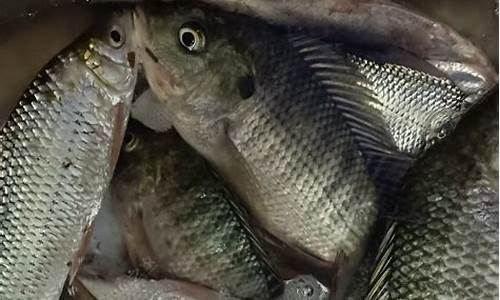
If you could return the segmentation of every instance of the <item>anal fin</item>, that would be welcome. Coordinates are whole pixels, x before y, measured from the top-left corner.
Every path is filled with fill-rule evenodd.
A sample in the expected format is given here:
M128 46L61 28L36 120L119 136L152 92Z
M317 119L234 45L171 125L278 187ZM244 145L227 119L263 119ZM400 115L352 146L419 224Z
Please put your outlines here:
M369 283L369 287L366 296L363 300L382 300L389 299L389 293L387 285L390 279L391 266L393 251L393 242L397 225L397 221L392 221L389 225L380 244L374 263L374 265Z

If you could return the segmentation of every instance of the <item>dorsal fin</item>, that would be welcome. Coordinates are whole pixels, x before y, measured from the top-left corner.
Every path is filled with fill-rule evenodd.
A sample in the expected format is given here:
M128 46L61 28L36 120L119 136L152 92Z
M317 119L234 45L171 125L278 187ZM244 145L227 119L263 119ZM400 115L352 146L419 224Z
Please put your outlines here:
M358 146L365 160L368 173L372 176L382 195L391 195L399 191L402 178L413 161L413 158L406 154L400 152L397 148L379 109L382 105L367 87L364 77L356 70L342 49L332 44L328 44L318 37L312 37L306 34L289 34L289 43L302 55L304 60L321 83L340 112L351 131Z
M389 291L387 287L391 270L391 265L393 254L393 244L395 236L395 230L397 225L397 221L392 221L389 225L380 244L374 264L365 300L384 300L389 299Z

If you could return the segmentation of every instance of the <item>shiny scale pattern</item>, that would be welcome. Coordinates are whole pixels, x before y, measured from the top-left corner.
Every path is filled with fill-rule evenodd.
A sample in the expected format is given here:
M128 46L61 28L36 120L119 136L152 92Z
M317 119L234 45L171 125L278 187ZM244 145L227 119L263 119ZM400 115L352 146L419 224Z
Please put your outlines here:
M388 63L382 64L354 55L350 55L351 61L356 65L367 80L366 86L374 92L380 102L378 107L385 119L396 144L401 151L413 154L420 154L427 149L438 139L442 139L451 133L459 120L467 109L466 96L452 81L445 77L436 77L404 66Z
M462 126L449 141L431 150L416 166L409 174L401 205L401 212L387 248L386 258L380 265L380 279L371 295L380 295L368 299L402 299L406 300L427 299L434 300L449 299L498 299L498 155L498 109L491 109L489 104L475 112L474 120L469 120L468 127Z
M246 299L267 299L278 292L282 286L266 262L266 258L230 201L235 201L234 197L227 191L221 181L216 179L203 159L194 152L174 131L161 134L150 133L141 135L136 134L140 146L131 152L122 154L117 174L112 183L113 193L129 211L138 206L141 207L145 232L155 254L158 258L161 270L170 274L230 295ZM134 130L128 129L133 134Z
M295 48L284 36L269 36L261 41L250 41L250 48L254 53L256 92L246 103L247 110L239 116L240 120L229 131L230 137L242 156L254 180L252 184L259 196L247 202L252 213L268 231L284 241L325 261L333 262L341 255L350 255L359 251L377 212L377 192L365 169L364 160L350 130L327 90L314 75L309 63L303 58L307 55L299 53L300 47ZM340 62L337 68L343 70L344 66ZM343 73L336 76L348 76Z
M113 92L106 89L87 65L80 52L69 50L56 58L47 69L43 70L26 92L0 133L0 299L57 299L68 272L72 257L79 245L83 230L91 221L97 212L104 191L110 178L109 169L115 105L123 99L114 95L114 91L120 91L121 86L115 86Z

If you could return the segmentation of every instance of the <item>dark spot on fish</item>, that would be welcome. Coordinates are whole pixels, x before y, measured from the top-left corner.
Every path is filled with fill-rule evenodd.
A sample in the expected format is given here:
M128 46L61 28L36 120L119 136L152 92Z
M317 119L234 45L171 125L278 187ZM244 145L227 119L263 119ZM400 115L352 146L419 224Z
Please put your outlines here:
M146 47L145 50L146 52L156 64L157 62L158 64L159 60L153 53L150 49Z
M67 169L73 164L69 161L65 161L67 162L63 162L62 167L63 165L63 168Z
M134 52L130 52L128 53L127 54L127 59L129 63L129 66L133 68L135 65L135 54Z
M238 88L240 96L243 99L247 99L253 95L255 90L255 88L254 77L250 75L247 75L240 78L239 77L238 84Z
M73 262L69 261L65 264L69 267L73 264L71 263Z

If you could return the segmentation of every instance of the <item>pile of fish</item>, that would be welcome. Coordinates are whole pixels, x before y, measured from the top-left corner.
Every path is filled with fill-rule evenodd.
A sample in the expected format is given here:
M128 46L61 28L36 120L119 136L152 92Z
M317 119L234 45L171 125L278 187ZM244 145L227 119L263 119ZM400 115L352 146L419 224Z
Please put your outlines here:
M31 83L0 131L0 299L140 299L282 299L494 299L498 297L498 103L482 101L497 83L497 75L479 50L468 43L451 57L457 61L436 60L436 48L423 57L421 48L412 53L407 44L389 45L368 40L354 42L337 34L347 23L337 20L335 31L323 24L305 21L308 10L294 20L302 6L276 7L275 18L256 0L240 9L225 2L156 2L102 7L105 12L90 30L53 58Z

